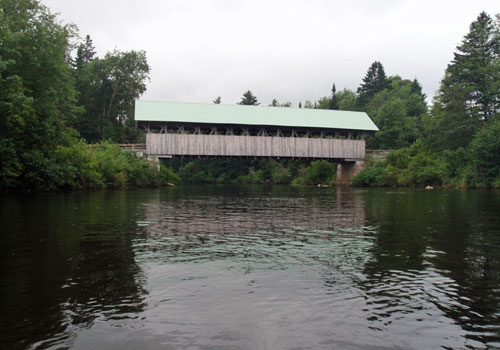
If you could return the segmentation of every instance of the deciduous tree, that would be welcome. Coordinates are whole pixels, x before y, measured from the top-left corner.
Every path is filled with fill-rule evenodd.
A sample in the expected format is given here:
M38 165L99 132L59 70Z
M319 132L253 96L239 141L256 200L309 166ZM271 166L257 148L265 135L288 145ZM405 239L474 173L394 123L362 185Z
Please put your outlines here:
M72 72L67 58L70 47L69 43L75 32L75 27L68 25L61 25L45 6L34 0L0 0L0 190L12 188L50 188L58 171L58 165L54 163L53 155L59 145L67 143L71 136L71 131L66 127L66 123L73 120L80 110L76 106L76 96Z
M145 51L132 51L124 52L116 50L109 53L103 58L95 58L85 65L80 76L81 83L79 89L81 96L80 100L86 111L84 115L79 119L78 128L83 137L90 141L96 141L106 139L111 139L116 142L135 142L137 135L134 125L134 102L146 89L146 82L149 78L150 67L147 62Z

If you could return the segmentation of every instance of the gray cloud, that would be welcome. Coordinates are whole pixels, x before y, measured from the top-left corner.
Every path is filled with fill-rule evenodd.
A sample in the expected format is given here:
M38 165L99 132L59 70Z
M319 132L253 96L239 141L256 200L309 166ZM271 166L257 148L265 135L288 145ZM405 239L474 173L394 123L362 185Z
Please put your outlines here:
M107 1L42 0L54 12L59 12L61 21L74 23L79 27L82 36L90 34L100 56L116 48L123 50L145 50L152 69L151 80L143 99L200 102L210 102L217 96L222 96L223 103L236 103L247 89L252 90L263 104L267 104L274 98L297 105L299 101L314 100L329 94L333 81L339 90L345 87L355 90L372 62L377 59L382 62L388 75L398 74L404 78L418 78L428 96L432 96L438 88L446 66L452 58L454 49L468 31L468 26L483 9L491 14L498 8L497 1L447 1L354 0L348 1L306 0L253 0L233 1L229 0Z

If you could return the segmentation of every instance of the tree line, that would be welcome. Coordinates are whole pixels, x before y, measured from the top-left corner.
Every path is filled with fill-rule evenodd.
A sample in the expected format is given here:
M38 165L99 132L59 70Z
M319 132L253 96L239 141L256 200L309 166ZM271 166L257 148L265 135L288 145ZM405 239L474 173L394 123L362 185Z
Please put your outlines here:
M381 130L366 139L366 148L393 150L385 162L374 162L355 179L355 184L363 186L413 186L500 187L500 15L492 16L482 11L470 25L469 31L457 47L453 59L447 66L439 89L430 107L417 79L404 79L397 75L387 77L382 63L377 61L372 63L356 92L346 89L337 92L334 83L330 95L313 102L305 101L303 108L361 111L366 112ZM257 105L257 97L250 91L246 91L239 104ZM290 107L291 103L281 104L275 98L269 106Z
M111 143L137 142L144 139L133 123L134 101L145 91L150 72L145 51L112 51L98 58L90 36L79 39L76 26L69 24L61 24L49 9L36 0L0 0L0 190L93 187L160 184L173 174L162 176L150 171L147 162L130 157L117 157L120 161L111 161L116 152ZM375 61L369 68L356 92L346 89L337 91L334 83L329 95L314 101L299 102L299 108L339 109L367 112L381 131L366 140L368 149L395 149L386 162L374 164L360 174L356 181L359 185L393 186L445 185L500 188L500 15L491 16L483 11L471 25L445 72L438 92L431 106L427 105L425 95L419 82L397 76L386 76L382 63ZM258 105L259 101L251 91L245 91L239 105ZM290 107L292 103L273 100L269 106ZM105 141L112 142L91 148L86 144ZM220 95L212 102L221 103Z
M410 145L423 135L425 121L429 118L426 97L422 90L422 86L417 79L410 80L402 78L396 75L387 77L382 63L375 61L371 65L356 92L346 88L337 92L335 83L333 83L330 95L322 97L313 102L309 100L305 101L304 107L300 101L297 108L323 109L353 111L363 111L368 113L380 130L374 137L367 138L367 147L374 149L393 149ZM243 105L260 105L256 96L249 90L243 94L238 104ZM276 107L293 107L291 102L280 103L276 98L267 106ZM221 103L220 95L212 102Z
M500 14L492 17L483 11L470 25L468 32L456 49L453 60L448 64L438 92L429 109L423 104L421 88L415 81L411 83L389 78L383 90L366 99L365 109L381 130L377 135L367 141L368 147L394 149L385 162L373 164L355 178L355 184L363 186L439 186L500 188Z

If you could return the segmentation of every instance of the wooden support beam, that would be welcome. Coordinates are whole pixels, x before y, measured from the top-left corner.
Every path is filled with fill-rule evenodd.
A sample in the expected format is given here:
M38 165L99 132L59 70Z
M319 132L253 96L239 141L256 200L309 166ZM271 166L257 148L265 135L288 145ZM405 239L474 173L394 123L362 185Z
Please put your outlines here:
M257 136L269 136L269 134L268 134L266 129L265 128L261 128L260 131L259 131Z

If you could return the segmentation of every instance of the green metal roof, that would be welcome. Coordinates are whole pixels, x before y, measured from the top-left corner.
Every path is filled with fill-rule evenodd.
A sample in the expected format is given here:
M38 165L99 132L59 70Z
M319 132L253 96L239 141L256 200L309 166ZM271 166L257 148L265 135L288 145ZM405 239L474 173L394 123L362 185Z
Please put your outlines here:
M135 121L168 122L211 124L226 124L293 127L312 128L323 128L374 131L379 130L366 113L362 112L343 111L297 108L249 106L241 105L164 102L145 101L137 100L135 104Z

